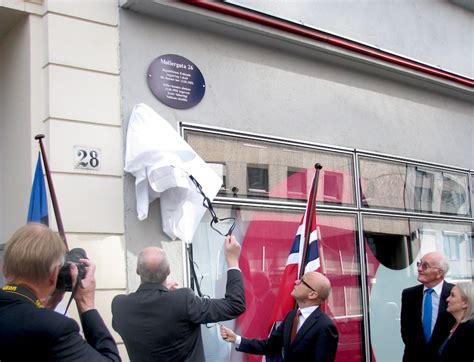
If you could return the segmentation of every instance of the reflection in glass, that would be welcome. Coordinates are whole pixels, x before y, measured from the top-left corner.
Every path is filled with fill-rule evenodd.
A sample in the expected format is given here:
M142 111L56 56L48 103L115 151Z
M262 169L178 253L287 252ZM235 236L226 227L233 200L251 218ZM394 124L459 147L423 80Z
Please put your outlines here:
M247 168L247 182L248 186L247 188L249 197L254 193L267 194L268 192L268 169L267 165L248 165Z
M360 181L362 206L368 208L392 209L405 211L466 216L470 215L468 180L468 175L452 171L443 171L433 168L416 166L402 162L374 159L367 157L360 157Z
M387 356L400 361L403 353L403 345L400 334L400 303L402 289L418 284L416 263L425 254L432 251L439 251L446 254L449 260L450 268L446 279L454 283L464 280L472 280L474 273L474 261L468 258L471 246L471 223L449 223L397 217L364 216L363 220L364 228L364 238L366 253L369 293L370 325L373 353L377 361L388 361Z
M242 335L253 338L267 338L272 323L271 316L291 246L301 219L303 211L271 211L263 209L236 207L228 208L220 207L216 211L220 217L232 216L237 218L237 224L233 234L242 244L240 264L244 279L247 310L232 326ZM338 352L336 361L363 361L362 336L362 316L360 280L360 266L357 254L357 236L356 219L355 215L318 213L318 221L320 240L321 271L331 280L332 286L331 296L322 308L334 319L340 335ZM225 268L223 264L222 239L216 238L216 234L208 231L208 221L204 218L193 241L193 252L195 260L204 276L202 284L203 292L211 296L222 296L225 286L224 282ZM254 361L256 356L246 355L243 361ZM241 353L233 352L237 356Z
M231 189L235 187L240 190L238 197L243 198L248 197L275 200L290 200L305 203L315 171L314 165L319 162L323 167L320 174L317 199L319 203L355 206L353 155L347 153L315 149L294 144L285 144L255 139L248 139L231 136L210 134L196 131L185 130L185 139L191 146L207 163L226 164L226 189L221 189L219 196L233 197Z

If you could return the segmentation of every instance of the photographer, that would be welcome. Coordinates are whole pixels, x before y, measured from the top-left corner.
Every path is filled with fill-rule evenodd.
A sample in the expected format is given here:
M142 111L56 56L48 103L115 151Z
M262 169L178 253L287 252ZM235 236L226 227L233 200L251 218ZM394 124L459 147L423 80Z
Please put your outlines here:
M38 361L121 361L115 342L94 306L95 288L95 266L87 259L79 259L81 269L85 272L74 296L80 317L85 340L80 336L78 324L72 319L53 311L64 295L64 291L56 288L58 276L62 266L66 252L66 248L59 235L44 225L31 223L18 229L7 243L4 255L3 271L8 283L0 291L0 358L1 362L34 360ZM70 269L71 280L75 283L78 273L77 265L71 262Z

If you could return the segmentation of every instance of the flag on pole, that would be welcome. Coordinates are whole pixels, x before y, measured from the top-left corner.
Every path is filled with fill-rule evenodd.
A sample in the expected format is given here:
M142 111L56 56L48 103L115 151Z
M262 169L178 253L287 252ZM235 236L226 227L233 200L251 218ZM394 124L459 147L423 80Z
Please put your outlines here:
M38 157L30 198L29 209L27 218L27 222L34 222L41 223L48 226L49 225L47 200L46 189L44 180L42 164L41 159L41 154L39 151Z
M304 272L320 270L320 262L318 244L318 235L317 230L315 205L316 201L313 197L313 193L315 189L314 184L318 180L314 177L312 185L305 212L298 228L289 254L277 297L274 306L272 314L272 329L277 327L283 320L286 315L295 305L295 300L291 295L294 285L300 274L300 270L304 267ZM305 234L305 230L309 230L309 238L307 248L305 264L302 262L304 250ZM267 361L271 360L267 357Z

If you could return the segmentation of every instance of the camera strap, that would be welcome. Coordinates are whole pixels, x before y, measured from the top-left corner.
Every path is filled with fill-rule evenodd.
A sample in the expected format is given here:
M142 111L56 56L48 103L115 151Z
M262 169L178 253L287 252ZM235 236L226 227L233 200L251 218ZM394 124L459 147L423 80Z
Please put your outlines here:
M31 302L38 308L42 308L42 304L40 301L33 292L28 288L20 285L12 284L8 284L4 286L3 285L2 290L5 292L13 294L19 295Z
M76 280L76 283L73 288L71 292L71 295L68 302L64 312L64 314L65 316L67 312L72 301L81 282Z

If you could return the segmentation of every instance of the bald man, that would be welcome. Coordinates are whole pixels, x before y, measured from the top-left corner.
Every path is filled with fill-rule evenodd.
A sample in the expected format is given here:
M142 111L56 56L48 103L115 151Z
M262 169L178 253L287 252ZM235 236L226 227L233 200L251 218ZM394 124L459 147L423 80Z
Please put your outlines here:
M328 297L331 289L330 281L323 275L317 272L309 272L304 274L302 278L295 281L295 285L291 294L298 304L298 309L289 312L280 326L273 331L269 338L264 340L248 339L237 335L231 330L223 326L220 327L221 336L225 341L234 343L238 351L254 354L273 356L283 356L283 361L288 362L325 362L334 361L338 342L338 332L333 322L319 307Z
M438 359L438 351L448 336L455 322L454 318L447 310L447 298L454 285L443 280L449 269L449 265L444 255L438 252L431 252L424 255L417 264L418 281L422 284L403 290L402 294L401 317L401 334L405 346L403 358L403 362L419 361L434 361Z
M175 361L204 362L205 358L201 334L201 324L212 323L236 318L245 311L245 302L242 276L239 267L240 246L233 236L227 236L224 242L224 252L228 266L225 298L221 299L200 298L189 288L176 289L176 283L168 283L167 278L170 273L170 267L166 253L158 247L147 247L139 255L137 263L137 273L140 277L141 284L136 292L128 295L120 295L115 297L112 303L112 326L122 337L131 361L158 361L162 362Z

